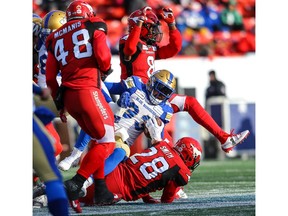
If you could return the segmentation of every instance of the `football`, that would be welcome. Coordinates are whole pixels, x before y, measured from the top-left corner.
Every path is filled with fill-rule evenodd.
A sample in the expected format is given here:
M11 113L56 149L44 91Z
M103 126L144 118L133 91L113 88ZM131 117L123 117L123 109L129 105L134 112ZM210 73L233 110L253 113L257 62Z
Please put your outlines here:
M144 123L144 133L147 138L151 139L150 133L149 133L148 129ZM160 126L162 122L162 120L158 117L156 117L156 119L158 126Z

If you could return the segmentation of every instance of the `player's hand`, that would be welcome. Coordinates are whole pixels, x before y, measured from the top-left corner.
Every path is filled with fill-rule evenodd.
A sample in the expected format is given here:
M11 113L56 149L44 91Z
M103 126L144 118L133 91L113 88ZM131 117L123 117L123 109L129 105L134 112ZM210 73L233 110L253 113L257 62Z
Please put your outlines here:
M137 24L139 22L143 23L146 19L147 21L147 19L146 15L147 11L151 11L152 9L151 7L147 6L144 7L138 10L137 14L135 14L133 18L130 19L132 20Z
M51 92L50 88L42 88L42 92L40 96L41 98L41 100L48 100L51 94Z
M169 26L171 25L175 25L175 18L173 12L174 11L170 8L167 7L163 8L162 7L162 12L160 14L163 19Z
M67 117L65 113L65 110L63 109L62 108L59 112L59 114L60 118L63 123L67 123Z
M158 118L157 120L156 117L152 117L146 121L145 125L147 128L149 132L153 144L157 142L162 141L161 133L162 133L164 127L164 123Z
M114 71L111 67L106 71L104 72L100 71L101 79L103 82L107 79L106 78Z
M125 108L129 107L130 103L130 93L126 91L127 92L123 92L117 102L118 106L123 107L121 108Z
M42 30L41 23L37 23L39 22L35 23L33 21L33 35L37 37L38 37L41 31Z
M138 23L143 23L146 19L147 21L147 17L144 15L140 15L137 17L129 18L132 20L137 24Z
M149 195L147 195L143 197L142 198L143 202L146 203L152 204L156 204L160 203L160 200L155 199L148 194Z

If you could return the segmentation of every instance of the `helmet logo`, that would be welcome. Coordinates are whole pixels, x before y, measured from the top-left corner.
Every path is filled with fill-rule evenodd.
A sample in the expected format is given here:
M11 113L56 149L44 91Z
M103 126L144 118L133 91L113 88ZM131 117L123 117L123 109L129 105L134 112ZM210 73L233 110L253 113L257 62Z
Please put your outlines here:
M76 13L81 14L82 13L81 6L82 5L77 5L76 8L76 10L77 8Z
M193 153L194 153L193 157L196 159L197 156L201 156L202 152L201 154L201 150L200 152L191 142L190 144L191 148L193 149Z
M64 18L63 18L60 20L59 21L62 25L66 23L67 21L65 16Z

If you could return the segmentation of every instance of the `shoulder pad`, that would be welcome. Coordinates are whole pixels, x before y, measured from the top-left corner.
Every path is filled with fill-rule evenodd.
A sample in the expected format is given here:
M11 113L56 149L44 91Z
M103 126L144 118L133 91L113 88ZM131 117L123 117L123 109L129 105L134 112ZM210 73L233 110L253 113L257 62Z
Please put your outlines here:
M90 25L93 29L97 30L102 31L106 34L107 34L107 24L101 19L97 17L92 17L94 18L90 18L86 23L85 21L85 24L89 29Z

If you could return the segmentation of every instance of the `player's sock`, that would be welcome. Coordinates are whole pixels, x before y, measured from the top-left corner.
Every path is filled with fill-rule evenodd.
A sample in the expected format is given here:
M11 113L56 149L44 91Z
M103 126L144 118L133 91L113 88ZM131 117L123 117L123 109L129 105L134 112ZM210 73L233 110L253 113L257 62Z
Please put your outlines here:
M52 215L58 216L64 216L69 215L68 205L68 200L63 184L60 180L57 180L53 181L45 182L46 189L45 189L47 197L48 203L48 208Z
M123 161L126 155L126 151L124 149L120 148L115 148L113 152L105 161L104 170L104 174L105 176L112 172L121 161Z

